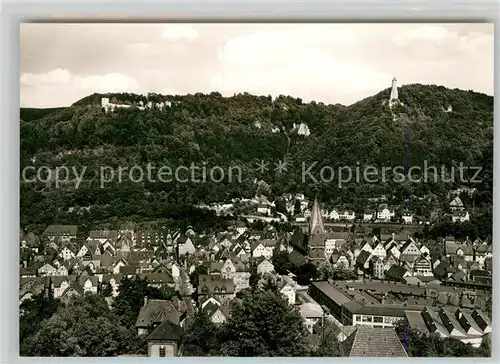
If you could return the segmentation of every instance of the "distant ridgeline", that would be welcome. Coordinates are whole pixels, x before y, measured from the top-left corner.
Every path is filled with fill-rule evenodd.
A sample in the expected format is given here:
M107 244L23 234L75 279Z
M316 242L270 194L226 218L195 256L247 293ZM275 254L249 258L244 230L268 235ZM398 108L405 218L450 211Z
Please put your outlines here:
M406 125L408 136L408 164L422 166L425 160L430 165L451 167L461 162L466 166L483 166L483 184L473 186L491 195L493 139L493 97L484 94L432 85L412 84L394 88L394 79L393 86L349 106L324 104L319 102L304 103L301 99L288 96L256 96L245 93L226 98L218 93L177 96L153 94L93 94L78 101L68 108L48 110L22 109L20 126L21 142L21 170L26 166L87 166L86 175L93 176L102 165L123 166L145 165L149 162L157 166L202 165L228 167L241 166L243 182L169 183L156 182L109 184L106 188L100 189L97 180L83 182L77 190L68 185L58 191L51 185L22 184L21 215L23 223L50 223L58 213L74 206L101 206L103 218L113 213L122 216L148 214L160 216L164 206L186 203L225 201L235 197L253 197L257 188L253 181L264 180L271 188L271 198L284 192L301 192L325 202L353 204L353 209L366 207L368 198L384 194L401 200L405 189L409 196L443 195L453 184L354 183L337 189L337 178L330 183L316 183L310 179L302 180L303 168L314 165L309 172L318 178L322 167L328 166L336 170L342 166L396 167L404 164L403 133ZM263 174L256 170L256 161L269 162L269 170ZM279 160L286 162L286 170L276 174L273 168Z

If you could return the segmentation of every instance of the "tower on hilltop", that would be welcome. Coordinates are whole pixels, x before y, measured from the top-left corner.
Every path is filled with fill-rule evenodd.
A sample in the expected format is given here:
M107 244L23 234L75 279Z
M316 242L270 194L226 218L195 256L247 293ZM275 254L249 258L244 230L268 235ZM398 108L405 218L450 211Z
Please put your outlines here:
M398 94L397 83L397 79L394 77L392 81L392 87L389 101L398 100Z

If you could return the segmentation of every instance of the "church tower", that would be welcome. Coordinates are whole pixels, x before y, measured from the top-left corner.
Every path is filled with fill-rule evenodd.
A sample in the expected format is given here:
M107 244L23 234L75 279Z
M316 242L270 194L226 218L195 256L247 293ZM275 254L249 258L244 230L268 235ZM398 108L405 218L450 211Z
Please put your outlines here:
M321 235L325 233L325 230L322 219L320 207L317 198L315 198L310 217L309 226L309 234L310 236L315 235Z
M392 81L392 87L389 101L398 100L398 94L397 83L397 79L394 77Z
M323 224L320 207L317 198L315 198L310 217L309 226L309 231L307 243L307 253L309 260L313 263L318 265L326 260L325 251L326 232Z

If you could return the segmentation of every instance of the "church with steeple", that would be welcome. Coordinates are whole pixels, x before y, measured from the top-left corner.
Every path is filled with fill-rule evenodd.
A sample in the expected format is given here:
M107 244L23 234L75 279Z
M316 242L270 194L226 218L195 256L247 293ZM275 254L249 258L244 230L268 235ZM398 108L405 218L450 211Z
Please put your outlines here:
M309 259L312 263L319 264L325 261L325 251L326 231L322 220L321 211L317 198L315 198L310 217L309 225L309 229L307 239L307 255Z
M323 263L326 259L325 252L325 245L327 234L323 223L320 206L316 197L315 199L309 221L309 225L306 233L300 229L297 229L292 236L291 244L304 255L307 257L308 261L316 265Z

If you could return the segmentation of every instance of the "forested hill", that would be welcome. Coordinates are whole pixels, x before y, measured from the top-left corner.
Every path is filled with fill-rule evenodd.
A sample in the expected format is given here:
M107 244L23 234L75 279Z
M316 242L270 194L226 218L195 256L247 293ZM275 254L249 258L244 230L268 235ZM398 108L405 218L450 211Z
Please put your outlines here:
M96 187L99 181L80 185L78 189L65 188L63 194L52 187L22 184L21 205L21 222L25 224L45 223L72 206L105 206L100 212L104 218L116 215L139 215L162 216L170 206L200 202L223 201L235 197L252 197L257 191L255 180L264 180L271 188L270 195L280 195L284 192L317 193L324 202L355 204L358 209L364 207L368 198L381 193L400 196L403 190L420 195L428 193L443 194L451 185L439 184L396 185L392 183L355 183L337 189L335 179L330 183L314 183L301 179L302 166L318 162L311 172L317 176L321 167L358 166L395 167L404 163L404 129L407 134L408 166L421 165L425 159L429 165L454 165L483 166L484 182L481 187L487 201L491 196L491 179L493 144L493 97L469 91L416 84L399 87L400 104L388 108L389 89L349 106L303 103L301 99L281 96L273 100L270 96L237 95L224 98L218 93L177 96L118 94L93 94L64 109L38 112L21 110L21 167L48 165L87 166L86 177L97 172L100 166L128 166L148 164L176 166L206 163L207 167L220 166L226 170L231 166L241 166L243 183L132 183L110 184L105 188ZM101 97L107 97L114 103L135 105L168 101L172 104L162 110L121 109L106 113L100 108ZM287 170L280 174L269 171L261 174L255 170L255 161L267 160L271 169L278 160L285 160ZM310 131L310 136L300 135L292 128L304 122Z
M59 111L61 111L65 109L64 107L59 107L57 108L21 108L20 111L20 118L21 120L26 122L40 119L48 115L53 114Z

